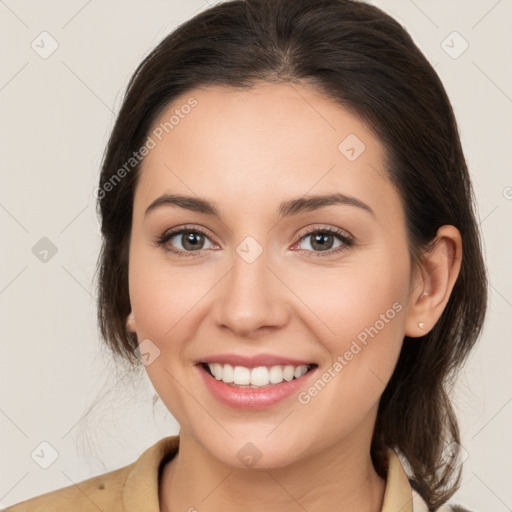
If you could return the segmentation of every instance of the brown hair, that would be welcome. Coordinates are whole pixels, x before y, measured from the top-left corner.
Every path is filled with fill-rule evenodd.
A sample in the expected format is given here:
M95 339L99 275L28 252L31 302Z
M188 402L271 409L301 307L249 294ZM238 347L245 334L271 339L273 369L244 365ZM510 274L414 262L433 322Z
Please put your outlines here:
M405 209L410 255L416 265L431 244L439 227L448 223L458 228L462 236L463 252L460 273L444 312L431 331L420 339L405 338L397 366L380 400L371 453L377 471L384 477L384 451L387 446L397 449L406 457L412 473L411 482L432 508L436 508L454 494L460 483L460 470L443 457L445 444L461 440L449 394L455 376L479 336L486 309L487 283L473 203L474 198L452 108L438 76L402 26L378 8L353 0L230 0L203 11L168 35L140 64L131 79L105 153L98 191L98 204L102 221L103 244L98 264L99 282L98 318L101 334L114 354L131 365L140 365L134 354L138 339L126 330L125 323L130 307L128 288L128 252L138 164L131 169L125 166L145 141L151 127L164 108L179 95L198 86L219 85L250 88L260 81L307 84L347 109L369 124L386 148L389 177L398 190Z

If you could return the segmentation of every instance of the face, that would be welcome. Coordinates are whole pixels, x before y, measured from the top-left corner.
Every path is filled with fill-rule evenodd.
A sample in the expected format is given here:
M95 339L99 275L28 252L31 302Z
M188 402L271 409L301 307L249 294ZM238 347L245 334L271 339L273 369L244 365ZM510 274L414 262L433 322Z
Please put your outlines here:
M219 460L232 466L242 466L243 449L262 454L258 465L277 468L336 446L369 446L379 399L395 366L401 348L411 285L411 272L403 206L386 173L384 148L369 128L343 108L311 90L299 86L264 84L245 90L216 87L192 90L168 105L149 134L154 142L142 165L135 193L129 259L129 287L132 310L128 322L147 356L146 370L157 392L186 434ZM233 372L221 363L231 363L236 380L248 378L283 381L263 387L241 389L210 375L202 362L218 362L226 381ZM294 373L300 364L313 365L306 374ZM335 194L336 200L310 200ZM176 200L176 196L188 196L191 200ZM281 366L282 374L271 367Z

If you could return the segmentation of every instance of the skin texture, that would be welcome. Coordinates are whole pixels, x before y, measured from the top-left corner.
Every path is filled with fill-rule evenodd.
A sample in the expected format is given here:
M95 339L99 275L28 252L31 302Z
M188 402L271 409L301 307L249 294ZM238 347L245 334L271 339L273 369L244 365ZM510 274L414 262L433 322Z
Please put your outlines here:
M401 199L386 175L384 149L371 130L342 107L303 86L260 84L248 90L214 87L191 90L168 105L154 126L167 119L193 96L198 105L166 134L144 159L134 199L129 268L131 311L126 323L140 342L149 338L161 353L146 369L157 393L180 424L180 453L165 466L160 487L161 510L298 510L380 511L386 482L376 474L369 455L378 402L398 359L404 335L421 336L434 326L446 304L460 267L461 245L459 232L450 225L439 229L437 245L420 269L412 269ZM220 353L253 354L268 353L315 361L319 377L347 352L359 334L377 322L395 305L395 313L329 383L305 405L295 395L261 411L241 411L219 403L204 385L195 363L206 356ZM334 205L277 220L279 203L299 196L327 194L341 192L366 203L374 213L352 205ZM155 243L167 230L185 226L202 228L208 236L191 257L180 257ZM170 206L158 207L145 216L145 209L163 193L191 195L215 202L222 218ZM324 252L314 244L314 234L300 238L303 231L330 227L341 229L355 240L350 248L334 236ZM355 133L366 149L352 162L337 147L349 135ZM235 250L250 235L263 250L259 257L249 264ZM246 468L236 454L249 441L263 454L254 467ZM186 252L186 238L178 234L165 244Z

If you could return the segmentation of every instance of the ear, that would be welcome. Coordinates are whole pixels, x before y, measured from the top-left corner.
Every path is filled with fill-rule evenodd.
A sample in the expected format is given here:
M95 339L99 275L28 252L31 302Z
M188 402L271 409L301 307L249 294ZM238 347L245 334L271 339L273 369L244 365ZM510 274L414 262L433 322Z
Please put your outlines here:
M437 232L433 248L424 254L424 260L416 271L411 282L411 289L408 308L406 314L405 335L411 337L419 337L428 333L440 317L447 303L460 271L462 252L462 240L459 230L451 225L443 225Z
M126 323L126 327L129 332L133 332L134 334L136 331L136 327L135 320L132 310L127 317Z

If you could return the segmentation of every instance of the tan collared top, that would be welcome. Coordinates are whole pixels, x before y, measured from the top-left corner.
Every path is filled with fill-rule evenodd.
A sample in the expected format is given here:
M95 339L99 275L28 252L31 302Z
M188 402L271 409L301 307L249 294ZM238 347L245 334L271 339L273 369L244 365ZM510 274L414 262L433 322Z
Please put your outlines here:
M160 512L159 503L159 471L162 464L177 453L179 445L179 435L165 437L149 448L133 463L113 471L96 476L73 485L52 491L32 498L5 509L6 512L75 512ZM388 470L382 512L428 512L425 502L411 487L399 459L393 450L388 449ZM449 511L448 507L442 507L438 512Z

